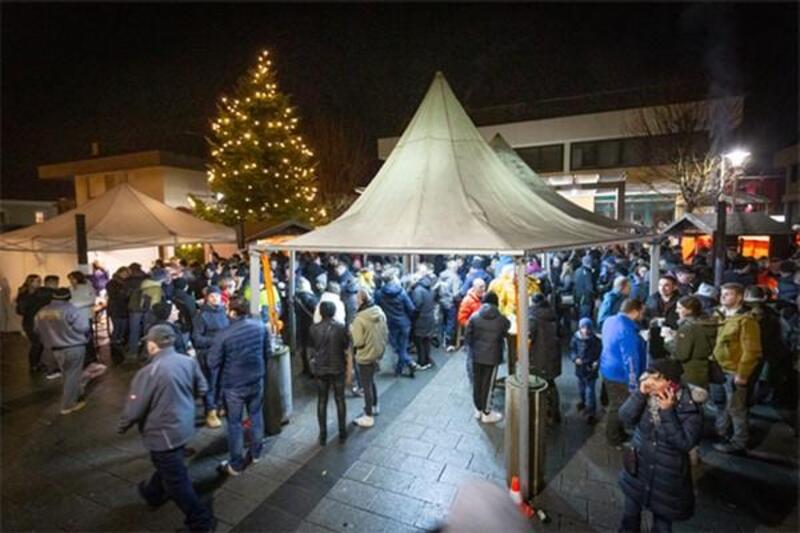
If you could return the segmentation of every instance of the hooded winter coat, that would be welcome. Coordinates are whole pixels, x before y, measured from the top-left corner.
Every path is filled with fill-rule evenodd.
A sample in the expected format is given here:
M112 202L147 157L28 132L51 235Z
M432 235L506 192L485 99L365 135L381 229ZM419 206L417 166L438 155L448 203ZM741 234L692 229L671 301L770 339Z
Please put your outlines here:
M386 317L380 307L370 302L360 308L350 326L350 332L355 352L356 363L364 365L374 363L380 360L383 356L388 339L388 331Z
M381 289L375 293L375 303L379 305L386 316L388 327L410 328L415 309L414 305L405 290L397 282L393 281L384 285Z
M681 362L684 370L683 378L688 383L704 388L708 388L709 360L713 353L717 330L717 322L699 319L692 316L680 321L676 335L673 341L667 344L667 349L672 352L672 358Z
M673 521L687 520L694 514L694 496L688 451L697 445L702 434L703 418L701 405L708 396L703 389L681 386L677 394L675 405L668 410L661 410L637 389L623 404L619 411L620 418L625 424L637 427L632 441L637 457L637 470L634 476L623 469L619 481L624 493L644 508L649 509L655 514Z
M541 304L533 307L530 314L529 325L530 337L532 344L530 354L530 372L545 379L554 379L561 375L561 346L558 334L558 317L550 306Z
M411 293L411 299L415 308L415 317L413 327L413 335L417 337L426 338L436 337L437 329L434 311L435 306L431 289L431 280L427 277L423 277L413 287Z
M600 339L592 332L589 337L585 338L582 336L580 331L576 331L570 341L570 360L574 362L578 359L582 360L582 365L575 365L575 375L580 378L587 379L596 379L598 375L600 357L602 349L602 344Z
M487 365L498 365L502 362L504 345L504 340L511 325L508 319L501 314L496 306L489 304L483 304L477 312L471 316L467 325L465 337L465 342L475 363Z

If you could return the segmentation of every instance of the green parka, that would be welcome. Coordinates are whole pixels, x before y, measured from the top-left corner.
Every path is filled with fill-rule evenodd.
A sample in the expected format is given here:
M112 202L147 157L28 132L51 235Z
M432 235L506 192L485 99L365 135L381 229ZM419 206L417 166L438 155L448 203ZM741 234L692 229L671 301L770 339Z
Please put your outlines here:
M711 320L693 317L689 317L679 322L677 332L673 341L667 344L673 359L680 361L683 365L684 371L683 380L690 384L707 389L709 376L709 360L714 350L718 325L715 321Z

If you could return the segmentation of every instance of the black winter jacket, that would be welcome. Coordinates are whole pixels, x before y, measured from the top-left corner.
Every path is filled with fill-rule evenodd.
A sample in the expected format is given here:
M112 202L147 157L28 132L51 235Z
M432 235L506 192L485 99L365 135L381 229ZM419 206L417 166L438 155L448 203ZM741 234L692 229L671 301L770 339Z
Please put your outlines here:
M309 337L309 330L313 322L315 310L320 301L317 296L310 292L297 292L294 300L297 329L297 335L303 345L306 345Z
M475 363L487 365L498 365L502 362L504 345L504 340L510 328L510 321L501 314L496 306L488 304L483 304L478 312L474 313L467 324L465 340Z
M415 308L415 317L413 325L413 334L417 337L436 337L436 322L434 312L434 302L430 279L425 277L415 284L410 295Z
M310 327L310 354L311 364L314 374L318 376L345 373L346 367L347 349L349 345L349 338L346 326L331 319L326 319Z
M705 400L706 393L702 389L694 388L695 398L688 387L681 386L675 406L665 411L657 410L658 422L648 406L648 397L643 395L637 390L624 402L619 411L619 416L624 423L636 427L633 444L637 457L637 471L635 477L623 469L619 482L624 493L645 508L658 515L674 521L685 520L694 514L694 496L690 462L688 452L698 444L702 433L703 417L701 406L697 403Z
M107 307L108 315L115 318L123 318L128 317L129 313L128 307L131 287L127 280L114 275L111 280L106 284L107 298Z
M664 318L665 325L673 329L677 330L678 326L677 302L680 297L680 295L676 289L669 301L665 303L658 292L651 294L647 299L645 303L645 321L648 325L651 320L655 318Z
M550 306L539 305L532 308L529 321L530 337L532 344L530 352L530 373L546 379L554 379L561 374L561 346L558 334L558 317Z

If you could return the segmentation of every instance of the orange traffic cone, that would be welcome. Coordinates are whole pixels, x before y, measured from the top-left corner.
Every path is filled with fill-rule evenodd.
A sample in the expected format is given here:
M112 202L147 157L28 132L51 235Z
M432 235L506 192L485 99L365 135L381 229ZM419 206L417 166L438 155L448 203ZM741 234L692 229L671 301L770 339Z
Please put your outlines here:
M520 491L520 482L518 476L513 476L511 482L511 488L510 486L509 494L513 502L518 506L522 504L522 499Z

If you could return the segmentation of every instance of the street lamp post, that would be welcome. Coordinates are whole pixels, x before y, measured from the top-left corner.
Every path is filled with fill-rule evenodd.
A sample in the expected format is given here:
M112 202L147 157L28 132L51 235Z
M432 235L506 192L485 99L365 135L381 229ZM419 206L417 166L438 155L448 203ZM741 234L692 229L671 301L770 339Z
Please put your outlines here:
M741 149L737 149L723 155L720 160L719 177L720 182L716 208L717 218L717 222L714 237L714 284L717 289L721 287L726 257L726 248L725 243L727 214L726 203L724 199L724 186L726 167L726 162L730 162L730 167L734 171L743 165L750 153ZM731 193L733 208L733 212L735 212L735 186Z

